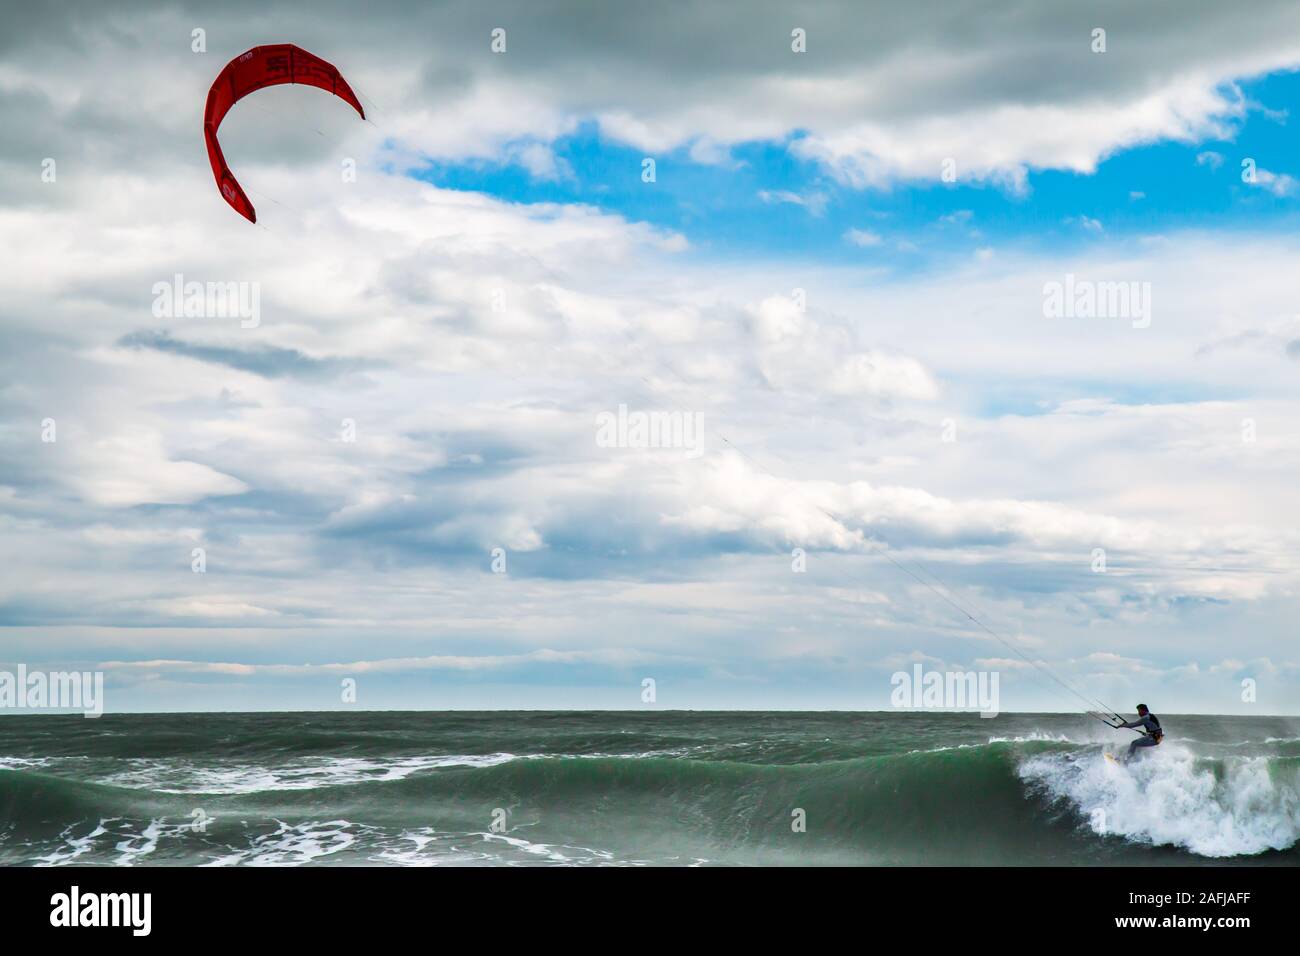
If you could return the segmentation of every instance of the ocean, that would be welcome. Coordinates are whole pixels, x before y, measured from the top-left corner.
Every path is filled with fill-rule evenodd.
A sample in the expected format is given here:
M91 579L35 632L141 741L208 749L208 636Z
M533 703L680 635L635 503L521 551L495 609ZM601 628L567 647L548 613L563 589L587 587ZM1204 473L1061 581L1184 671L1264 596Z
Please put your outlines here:
M1103 749L1119 752L1134 736L1079 715L888 713L662 712L332 712L0 717L0 865L362 865L399 866L448 865L1297 865L1300 861L1300 718L1159 715L1168 735L1162 745L1127 767L1104 760Z

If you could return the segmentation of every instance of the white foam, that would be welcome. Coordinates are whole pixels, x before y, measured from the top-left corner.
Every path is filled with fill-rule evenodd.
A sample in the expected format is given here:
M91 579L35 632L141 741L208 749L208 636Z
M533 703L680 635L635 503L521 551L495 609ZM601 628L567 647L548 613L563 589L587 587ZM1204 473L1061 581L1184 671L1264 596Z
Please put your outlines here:
M9 756L0 756L0 769L22 769L34 767L44 767L49 765L51 761L47 758L28 758Z
M120 855L114 862L118 865L133 865L136 861L153 853L157 848L159 840L164 831L163 821L153 818L140 834L129 834L114 846ZM173 833L177 831L176 826L167 828Z
M186 835L192 830L188 823L169 823L162 819L152 819L140 830L137 823L121 818L103 818L88 832L80 836L75 832L81 824L67 827L59 834L64 844L44 855L34 857L32 861L37 866L56 866L76 864L83 855L94 852L107 853L109 845L119 855L111 861L116 865L130 866L155 852L161 840Z
M422 771L459 767L489 767L515 759L515 755L506 752L482 755L430 755L381 760L330 757L308 758L295 765L271 768L245 764L198 766L151 760L132 760L128 769L99 780L109 785L179 794L234 794L284 790L305 790L370 781L400 780Z
M256 836L248 849L235 851L210 860L207 866L245 865L252 866L288 866L301 865L348 850L356 841L358 832L374 828L344 820L327 821L311 821L295 824L277 821L278 829L274 832Z
M66 827L60 834L66 845L53 850L47 855L34 858L33 865L57 866L71 863L84 854L93 850L97 838L107 833L106 826L109 820L100 820L94 830L83 836L74 836L73 827Z
M1099 836L1118 836L1136 843L1178 846L1203 857L1233 857L1289 848L1300 840L1300 771L1271 761L1268 757L1233 757L1213 761L1201 759L1179 743L1166 743L1123 766L1105 760L1100 753L1086 755L1042 754L1024 759L1019 768L1020 778L1043 787L1053 797L1068 800Z
M239 794L271 791L304 790L374 781L401 780L416 774L433 770L461 768L486 768L518 760L601 758L644 759L669 755L680 755L680 751L650 751L630 754L550 754L518 755L506 752L466 755L445 754L412 756L388 759L371 759L348 757L306 757L293 764L274 767L246 764L195 765L185 761L142 759L130 759L125 769L100 778L96 782L122 787L177 794Z
M585 864L610 862L614 858L612 853L596 849L576 846L535 842L501 833L483 832L479 834L485 842L502 843L527 855L540 858L550 863L567 864Z

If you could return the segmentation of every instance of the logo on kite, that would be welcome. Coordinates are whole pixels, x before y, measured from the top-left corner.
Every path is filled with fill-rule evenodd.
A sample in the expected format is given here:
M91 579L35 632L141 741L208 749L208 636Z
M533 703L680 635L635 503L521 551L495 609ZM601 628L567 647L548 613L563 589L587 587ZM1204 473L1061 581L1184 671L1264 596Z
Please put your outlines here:
M365 119L364 109L351 88L333 65L292 44L257 46L228 63L214 81L208 95L204 115L204 134L211 166L221 194L232 207L251 222L256 222L256 211L228 167L216 137L216 131L233 105L245 96L265 87L293 83L313 86L331 93L347 102Z

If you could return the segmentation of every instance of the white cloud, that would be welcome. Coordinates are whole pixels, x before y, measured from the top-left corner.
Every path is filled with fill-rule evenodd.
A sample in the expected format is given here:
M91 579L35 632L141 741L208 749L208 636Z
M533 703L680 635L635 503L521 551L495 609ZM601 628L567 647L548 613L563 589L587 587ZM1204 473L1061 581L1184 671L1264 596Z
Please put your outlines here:
M1083 215L1076 217L1070 217L1065 220L1066 224L1076 224L1085 231L1097 234L1104 232L1104 228L1102 224L1099 220Z
M845 325L819 321L786 296L771 296L749 309L758 350L758 366L766 382L773 387L787 391L822 390L835 396L862 396L889 399L928 400L938 396L938 385L924 366L913 358L860 347L853 341L852 331Z
M1297 180L1287 174L1277 174L1262 168L1257 168L1255 172L1255 179L1253 184L1279 197L1287 197L1293 195L1297 192Z
M552 149L540 143L532 143L517 148L514 152L517 162L521 165L536 179L548 181L555 181L574 178L574 174L568 163L558 158Z
M805 207L812 216L823 216L829 198L823 193L814 192L806 196L787 190L760 190L757 195L761 201L768 204L788 203Z
M1038 106L991 104L976 115L933 115L882 123L862 123L796 141L794 148L799 155L825 163L842 182L860 188L885 186L894 179L938 179L946 160L956 162L958 181L991 182L1017 194L1026 192L1028 168L1061 169L1083 173L1093 173L1101 157L1124 148L1162 140L1189 142L1228 135L1227 122L1242 115L1241 103L1203 85L1176 83L1160 93L1120 103Z
M851 228L844 233L844 239L851 244L861 247L872 247L880 245L883 241L880 235L871 231L855 228Z

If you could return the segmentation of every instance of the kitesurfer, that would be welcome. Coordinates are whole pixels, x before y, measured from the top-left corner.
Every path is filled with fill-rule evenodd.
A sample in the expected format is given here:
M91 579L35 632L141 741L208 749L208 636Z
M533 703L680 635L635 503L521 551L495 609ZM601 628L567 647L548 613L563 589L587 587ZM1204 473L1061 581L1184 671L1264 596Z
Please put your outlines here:
M1139 748L1143 748L1157 746L1163 740L1163 732L1158 718L1150 712L1145 704L1138 704L1137 708L1138 718L1133 721L1120 723L1117 728L1136 729L1142 729L1142 735L1131 744L1129 748L1128 759L1133 759Z

